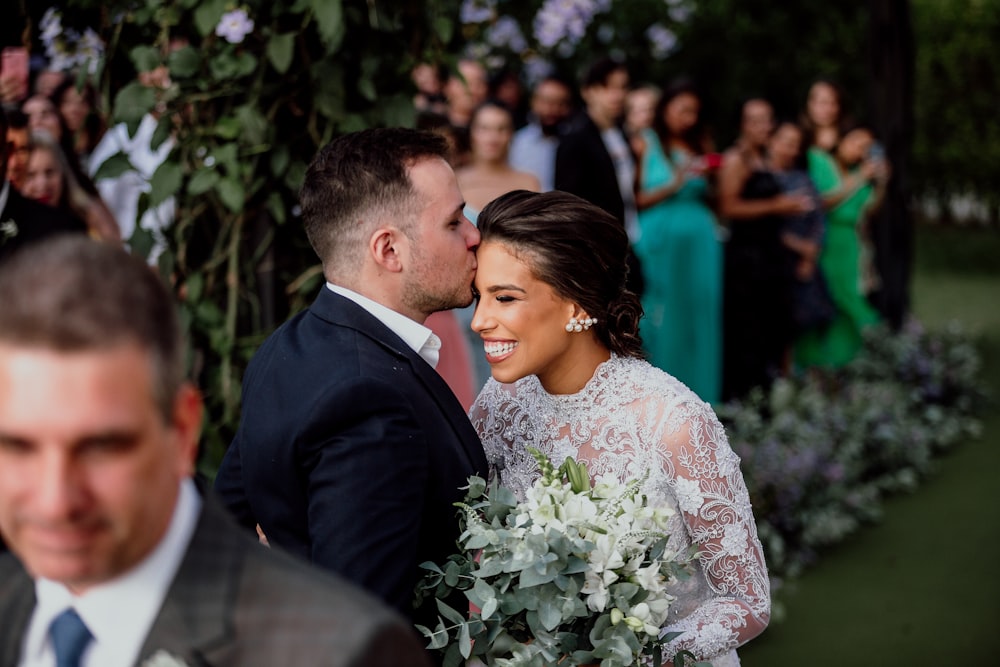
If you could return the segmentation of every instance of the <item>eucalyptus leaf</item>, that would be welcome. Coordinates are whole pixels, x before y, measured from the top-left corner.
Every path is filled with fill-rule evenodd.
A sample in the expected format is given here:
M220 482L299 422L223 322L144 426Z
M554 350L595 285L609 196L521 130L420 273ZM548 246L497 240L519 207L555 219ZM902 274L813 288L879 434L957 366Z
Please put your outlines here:
M440 599L436 599L437 608L440 614L446 619L457 625L465 623L466 617L451 607L446 603Z
M459 649L462 656L467 659L470 657L472 650L472 641L470 636L469 625L468 623L464 623L460 626L458 639L459 643Z

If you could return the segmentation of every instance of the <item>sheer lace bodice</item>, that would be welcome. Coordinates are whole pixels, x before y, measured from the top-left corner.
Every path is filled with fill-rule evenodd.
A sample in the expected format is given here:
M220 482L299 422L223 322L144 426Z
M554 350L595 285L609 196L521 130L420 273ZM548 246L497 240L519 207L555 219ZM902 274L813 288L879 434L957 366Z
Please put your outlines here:
M507 386L490 379L469 414L487 452L491 470L520 497L538 475L536 463L525 448L536 447L558 464L567 456L586 462L593 478L607 473L626 481L650 472L643 490L652 502L675 510L670 525L670 548L680 551L696 542L701 554L695 565L695 575L671 589L676 598L666 630L683 632L664 652L669 656L684 648L719 667L740 664L733 649L760 633L768 623L770 606L769 582L748 495L736 454L731 450L723 428L711 408L677 380L644 361L613 356L598 369L582 391L572 395L549 395L533 375Z

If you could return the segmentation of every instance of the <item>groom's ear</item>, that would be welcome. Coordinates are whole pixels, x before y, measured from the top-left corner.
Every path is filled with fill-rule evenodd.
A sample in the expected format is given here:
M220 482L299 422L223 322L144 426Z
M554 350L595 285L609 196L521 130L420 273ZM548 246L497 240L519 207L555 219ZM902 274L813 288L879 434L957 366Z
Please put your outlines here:
M396 227L380 227L371 235L368 246L368 250L376 264L384 270L393 273L401 272L403 268L403 256L407 250L407 239Z

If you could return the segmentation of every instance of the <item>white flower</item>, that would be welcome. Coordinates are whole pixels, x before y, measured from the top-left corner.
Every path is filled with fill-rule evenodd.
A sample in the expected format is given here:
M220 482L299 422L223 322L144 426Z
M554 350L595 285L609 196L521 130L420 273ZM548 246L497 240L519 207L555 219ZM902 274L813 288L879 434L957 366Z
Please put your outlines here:
M704 500L697 482L683 477L676 478L675 493L681 510L690 514L696 514L703 504Z
M187 663L163 650L159 650L147 660L142 663L141 667L186 667Z
M589 609L594 612L602 612L605 610L609 600L609 592L601 576L592 570L585 573L585 584L581 589L581 593L587 594L586 603Z
M254 28L254 21L249 18L245 10L241 8L230 11L223 14L215 31L216 35L222 37L232 44L237 44L242 42L248 34L252 32Z
M726 553L733 556L738 556L745 552L747 545L747 537L746 532L742 524L727 524L724 528L724 535L721 541L721 544Z

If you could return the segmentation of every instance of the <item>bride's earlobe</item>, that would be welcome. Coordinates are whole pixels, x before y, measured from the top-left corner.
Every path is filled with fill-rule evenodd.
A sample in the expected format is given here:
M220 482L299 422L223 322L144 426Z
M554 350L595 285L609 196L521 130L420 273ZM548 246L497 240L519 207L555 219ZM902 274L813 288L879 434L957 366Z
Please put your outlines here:
M588 330L595 324L597 323L597 319L584 316L582 319L575 317L571 317L564 329L568 332L580 332Z

